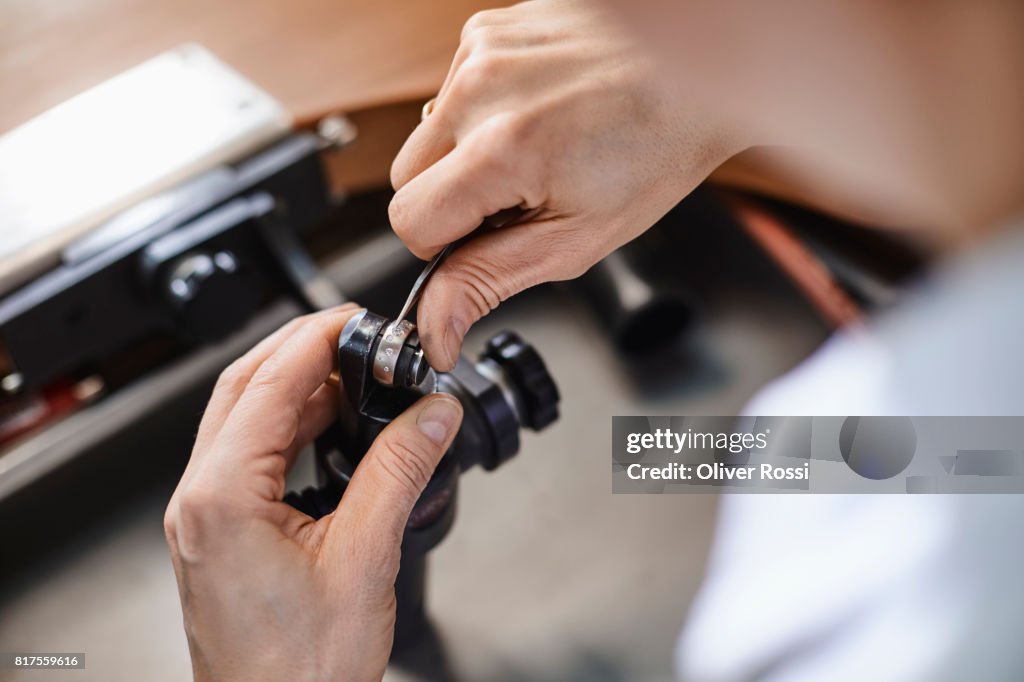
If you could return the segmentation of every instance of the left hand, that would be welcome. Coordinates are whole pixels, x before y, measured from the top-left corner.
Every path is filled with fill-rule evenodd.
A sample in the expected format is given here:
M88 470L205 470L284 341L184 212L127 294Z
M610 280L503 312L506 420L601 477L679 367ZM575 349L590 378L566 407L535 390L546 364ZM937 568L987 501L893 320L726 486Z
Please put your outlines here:
M359 308L350 305L296 319L262 342L222 372L203 418L191 459L166 511L165 528L177 578L196 681L319 680L380 680L392 647L395 612L394 584L399 565L400 545L409 514L461 423L462 407L452 396L437 394L422 398L385 429L360 464L337 511L316 521L282 502L286 473L300 451L338 416L338 391L323 385L333 367L338 333Z

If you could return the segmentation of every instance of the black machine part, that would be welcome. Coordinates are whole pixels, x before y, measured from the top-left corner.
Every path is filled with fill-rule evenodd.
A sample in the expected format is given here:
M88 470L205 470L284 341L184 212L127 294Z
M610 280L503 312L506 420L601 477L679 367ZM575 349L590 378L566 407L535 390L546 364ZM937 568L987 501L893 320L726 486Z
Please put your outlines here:
M110 356L160 335L177 338L187 347L218 340L250 319L275 294L286 293L302 300L319 293L308 273L310 265L296 238L329 213L330 198L319 154L322 142L312 135L298 134L286 138L236 164L220 166L139 204L65 248L60 265L0 299L0 342L11 358L19 392L35 391L62 377L90 370ZM308 306L313 309L338 303L320 296Z
M384 346L392 348L393 383L381 383L374 367L382 360L379 350L394 327L386 318L364 310L349 321L339 337L338 361L347 414L317 442L317 463L320 486L286 496L286 501L315 518L330 512L340 501L356 467L382 429L420 397L433 392L446 392L458 398L464 409L462 426L414 508L403 541L402 562L396 586L398 609L395 642L396 651L417 640L428 628L423 609L426 553L443 539L454 521L458 474L478 464L488 471L496 468L519 451L519 429L541 430L558 419L559 392L540 355L514 332L503 332L492 337L475 363L461 356L452 372L440 373L426 365L415 329L401 333L402 345Z
M535 350L512 332L502 332L491 338L475 364L461 356L452 372L438 373L425 364L416 331L407 334L396 355L393 386L384 385L376 379L381 348L394 328L384 317L363 311L348 322L339 337L339 371L348 402L359 417L354 442L346 454L357 463L380 431L393 419L421 396L434 391L448 392L461 400L465 413L463 426L452 448L464 470L478 464L490 471L518 451L520 426L539 431L557 419L559 393L543 361Z
M616 347L631 358L661 351L678 342L690 329L694 316L695 305L692 297L672 276L675 266L667 260L656 246L649 243L654 235L647 234L614 251L572 284L590 302L597 317L608 330Z

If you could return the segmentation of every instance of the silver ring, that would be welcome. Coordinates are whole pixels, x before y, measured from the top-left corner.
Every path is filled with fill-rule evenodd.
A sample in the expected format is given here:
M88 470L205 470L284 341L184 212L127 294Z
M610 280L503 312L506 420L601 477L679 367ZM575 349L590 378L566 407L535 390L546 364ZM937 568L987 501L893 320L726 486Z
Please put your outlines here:
M416 326L407 320L397 320L387 325L377 348L373 364L373 376L379 382L386 385L394 385L395 370L403 345Z

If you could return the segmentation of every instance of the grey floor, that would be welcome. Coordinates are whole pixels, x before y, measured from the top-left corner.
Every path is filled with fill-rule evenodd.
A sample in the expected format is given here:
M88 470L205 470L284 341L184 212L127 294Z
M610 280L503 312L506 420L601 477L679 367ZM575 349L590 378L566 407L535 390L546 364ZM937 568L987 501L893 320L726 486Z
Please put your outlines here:
M716 501L712 495L611 495L610 416L617 414L728 414L736 411L760 385L793 365L821 340L822 330L804 311L793 312L777 302L724 308L702 320L689 353L670 365L642 370L642 377L658 374L670 388L653 390L616 356L581 303L560 289L545 289L509 303L475 329L470 345L479 346L491 331L512 327L541 349L563 390L562 420L542 435L528 435L518 457L494 473L469 472L461 483L459 516L453 532L432 555L429 606L451 660L454 679L478 682L533 680L669 680L674 639L700 581L713 529ZM175 587L160 524L170 482L92 526L62 549L33 564L27 574L0 586L0 651L85 651L86 671L0 672L2 680L181 681L191 675ZM394 670L388 680L437 679L436 674ZM17 558L15 549L0 549L5 562Z

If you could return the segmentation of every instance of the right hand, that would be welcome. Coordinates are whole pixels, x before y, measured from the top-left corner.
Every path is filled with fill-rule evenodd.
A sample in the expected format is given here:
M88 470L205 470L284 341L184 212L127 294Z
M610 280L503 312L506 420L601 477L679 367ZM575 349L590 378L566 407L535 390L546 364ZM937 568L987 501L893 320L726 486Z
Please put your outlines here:
M431 366L444 372L455 365L467 329L506 298L538 283L576 278L610 252L647 230L723 161L743 148L722 115L699 97L671 91L659 80L651 61L586 0L536 0L508 8L477 13L465 26L460 46L432 113L416 128L393 163L392 182L397 191L389 208L393 228L413 253L424 260L480 225L485 217L512 206L530 210L529 220L479 236L456 250L434 274L419 304L418 329Z

